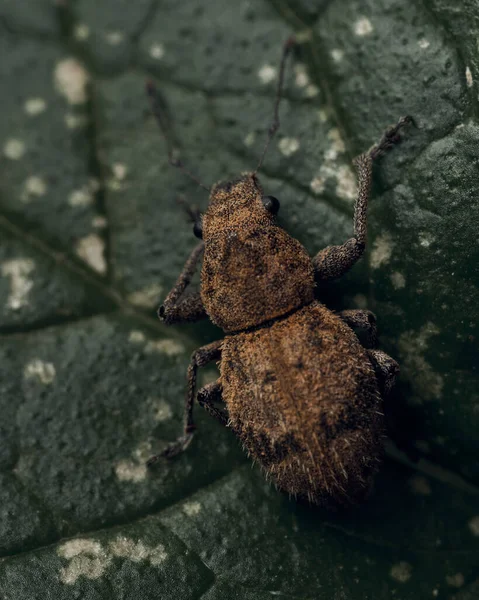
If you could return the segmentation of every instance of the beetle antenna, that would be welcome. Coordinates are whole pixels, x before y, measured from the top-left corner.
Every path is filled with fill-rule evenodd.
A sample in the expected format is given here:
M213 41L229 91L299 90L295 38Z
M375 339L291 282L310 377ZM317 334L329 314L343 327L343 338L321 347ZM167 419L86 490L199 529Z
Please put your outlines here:
M261 168L264 158L270 143L277 131L280 125L279 114L279 109L284 83L284 75L287 58L291 50L296 43L296 40L294 36L290 36L284 45L281 59L279 76L274 108L273 120L268 132L268 136L260 160L256 169L254 172L255 174Z
M201 183L198 178L189 171L186 168L181 160L175 157L175 148L173 144L171 132L167 115L166 107L159 94L154 84L151 80L148 80L146 84L146 89L150 102L152 112L158 123L167 144L168 160L170 165L179 169L187 176L194 181L198 185L210 193L210 189Z

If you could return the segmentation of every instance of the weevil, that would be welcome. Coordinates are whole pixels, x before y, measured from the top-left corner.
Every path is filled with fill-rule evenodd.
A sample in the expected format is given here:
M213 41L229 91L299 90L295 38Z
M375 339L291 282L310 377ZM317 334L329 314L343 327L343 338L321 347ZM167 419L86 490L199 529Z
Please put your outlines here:
M187 386L183 435L147 463L151 465L162 457L171 458L188 448L194 433L193 406L195 401L222 424L234 432L250 456L259 463L269 479L280 489L292 495L326 507L345 506L361 502L368 494L382 458L385 427L383 403L399 371L397 362L376 347L376 317L368 310L347 310L335 313L315 298L315 287L344 275L364 253L367 229L367 208L371 187L373 162L400 141L399 130L413 119L405 116L386 131L378 143L354 160L358 176L358 191L354 216L354 236L341 245L327 247L311 258L304 247L275 223L279 205L278 199L264 194L257 175L269 143L279 126L279 106L282 90L286 58L294 44L293 38L284 45L274 110L274 118L258 167L232 180L216 183L210 191L208 207L204 215L191 210L195 236L203 239L192 252L173 288L158 311L161 320L167 325L207 318L224 330L225 337L194 351L187 372ZM170 162L202 185L174 156L173 148L168 140L163 108L153 84L147 86L153 111L168 142ZM219 379L202 387L196 394L197 370L216 360L221 374ZM184 294L202 258L200 292ZM353 327L365 328L367 340L361 343Z

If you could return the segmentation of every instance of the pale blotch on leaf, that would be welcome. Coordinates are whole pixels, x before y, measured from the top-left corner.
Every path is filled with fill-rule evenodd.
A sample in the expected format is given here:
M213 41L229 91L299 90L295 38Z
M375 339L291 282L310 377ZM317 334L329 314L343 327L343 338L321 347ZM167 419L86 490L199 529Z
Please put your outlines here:
M103 215L99 215L92 218L92 226L96 229L103 229L107 227L108 223L106 217L102 216Z
M163 545L161 544L151 547L141 541L134 541L133 539L123 536L119 536L109 544L110 551L114 556L128 559L134 562L144 561L148 560L151 564L155 566L160 564L166 560L167 554Z
M145 354L149 354L156 353L165 354L169 356L177 356L185 353L186 349L181 343L175 340L171 339L162 339L158 340L149 340L144 349Z
M341 62L344 56L344 51L340 49L335 49L331 50L331 56L335 62Z
M479 516L475 516L469 521L468 525L471 532L475 537L479 536Z
M461 573L457 573L451 576L446 576L446 581L448 585L452 587L459 588L463 586L465 582L465 579L463 574Z
M428 479L423 476L418 475L414 475L409 479L409 483L410 487L414 494L426 496L430 495L432 493L430 485Z
M149 50L150 56L156 60L161 60L164 56L165 52L164 47L161 43L156 43L151 45Z
M347 200L354 200L357 195L357 183L355 175L353 171L349 165L340 165L337 171L337 178L336 193L338 197Z
M301 63L294 65L295 79L295 83L297 87L304 88L310 83L310 79L306 69L305 65Z
M412 567L408 562L402 561L392 566L390 573L391 577L397 581L401 583L406 583L411 578L412 574Z
M93 233L81 239L77 242L76 251L77 255L89 265L92 269L101 274L105 274L107 270L107 264L104 256L105 244L104 240L96 234Z
M192 502L187 502L183 505L182 509L185 514L190 517L197 516L200 512L202 507L200 503L197 501L190 501Z
M312 84L309 84L305 89L304 97L308 98L312 98L316 97L319 93L319 89L316 85Z
M94 195L90 187L91 186L85 186L79 189L75 190L69 193L68 200L68 204L73 207L84 207L88 206L92 204L94 199Z
M376 269L388 263L391 257L395 245L390 234L386 232L379 236L374 240L370 256L370 264L371 268Z
M173 412L170 405L162 398L151 398L150 401L153 406L155 412L154 414L154 418L156 422L164 422L169 420L173 416Z
M356 307L362 309L367 309L368 305L368 301L367 297L363 294L357 294L353 297L353 301Z
M467 66L465 71L466 81L467 87L471 88L473 85L473 80L472 73L469 66Z
M89 81L89 74L81 63L76 58L67 58L57 63L54 73L54 80L57 91L65 97L69 103L73 105L86 103L87 99L87 85Z
M2 264L2 276L10 278L11 286L6 306L10 310L18 310L29 304L28 295L33 286L33 281L29 277L35 267L34 260L21 258L7 261Z
M17 160L21 159L24 155L26 150L25 143L21 140L14 138L10 138L5 142L3 149L3 153L5 157L11 160Z
M405 287L406 283L405 276L401 273L396 271L392 273L391 273L390 277L392 284L395 289L401 289Z
M284 137L278 142L278 147L280 151L284 156L288 157L292 155L297 152L300 146L299 140L297 138L289 137Z
M56 376L56 371L53 363L47 362L40 359L34 359L27 364L24 369L24 375L25 379L36 379L45 385L51 384L54 380Z
M418 44L421 49L426 49L430 46L430 42L427 39L423 38L418 41Z
M45 195L47 191L47 185L44 179L38 176L29 176L25 182L23 188L20 198L22 202L27 203L31 200L32 197L41 197Z
M440 331L434 323L428 321L419 331L409 330L400 335L398 342L398 347L401 357L401 367L403 371L408 377L419 401L426 400L433 400L441 397L444 382L442 376L438 373L436 373L425 359L423 355L429 346L429 341L431 337L438 335Z
M118 480L125 482L129 482L138 483L146 479L147 473L147 469L146 464L131 460L122 460L115 465L115 473Z
M269 64L264 64L258 71L258 76L261 82L266 85L270 83L276 79L277 75L277 68Z
M90 35L90 30L89 28L86 24L80 23L75 26L73 33L74 38L78 41L85 41Z
M69 130L73 130L78 129L84 127L88 124L88 118L84 115L80 115L69 113L67 113L64 118L65 124Z
M156 308L159 303L164 287L157 283L153 283L137 291L130 293L127 298L130 303L138 307L147 309Z
M68 565L60 570L60 580L64 583L70 585L74 584L81 576L91 580L96 579L103 575L106 569L112 561L112 557L103 549L100 543L89 539L80 538L67 541L60 546L57 552L60 557L70 561Z
M244 137L243 141L244 145L248 147L252 147L254 144L256 140L256 133L254 132L250 132Z
M356 21L354 25L354 33L358 36L364 36L368 35L373 32L373 27L369 19L365 17L362 17Z
M420 234L419 235L419 242L421 246L425 248L429 248L435 241L435 237L431 234L428 232L424 232Z
M45 99L38 97L30 98L25 101L24 105L24 109L28 116L36 116L42 113L46 110L47 105Z
M124 33L120 31L113 31L105 33L105 37L107 43L113 46L116 46L120 44L124 41L125 37Z
M145 342L146 338L144 333L142 331L136 330L132 330L129 335L128 341L131 343L137 344Z

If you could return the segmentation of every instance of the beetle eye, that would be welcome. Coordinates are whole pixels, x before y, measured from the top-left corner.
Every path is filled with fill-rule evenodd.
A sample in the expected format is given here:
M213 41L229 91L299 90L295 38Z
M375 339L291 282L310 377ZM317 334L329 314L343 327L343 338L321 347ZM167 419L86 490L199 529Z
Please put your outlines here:
M264 196L262 200L264 206L267 211L274 215L278 213L280 206L279 200L276 198L272 196Z
M197 238L202 239L203 235L202 228L202 223L201 219L197 219L194 224L193 231L194 234Z

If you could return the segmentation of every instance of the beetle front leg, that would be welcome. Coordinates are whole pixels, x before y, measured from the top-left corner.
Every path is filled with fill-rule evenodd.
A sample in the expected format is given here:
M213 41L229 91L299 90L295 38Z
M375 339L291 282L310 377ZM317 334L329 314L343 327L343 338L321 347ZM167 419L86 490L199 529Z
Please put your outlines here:
M400 141L399 130L406 125L412 122L411 117L402 117L395 126L388 129L383 135L379 143L374 146L367 152L357 157L354 161L358 175L358 192L354 214L354 237L341 245L328 247L321 251L314 257L313 262L318 280L325 281L338 278L345 274L357 261L362 255L366 245L367 223L367 209L372 181L372 171L373 161L385 153Z
M397 376L399 372L399 366L397 362L383 351L377 350L368 350L368 353L379 383L380 390L383 397L388 395L394 385Z
M190 364L187 373L187 389L185 403L184 426L184 434L159 454L151 457L147 462L147 466L151 466L163 457L168 458L172 458L185 450L191 442L196 427L193 420L193 407L196 389L197 373L198 368L203 367L214 360L218 360L221 356L221 350L222 340L218 340L195 351L192 355Z
M199 260L204 250L204 245L202 241L195 248L190 255L174 286L167 296L164 302L158 309L158 316L167 325L184 322L192 322L207 317L199 292L190 295L179 301L180 298L190 283L193 276L196 271Z

